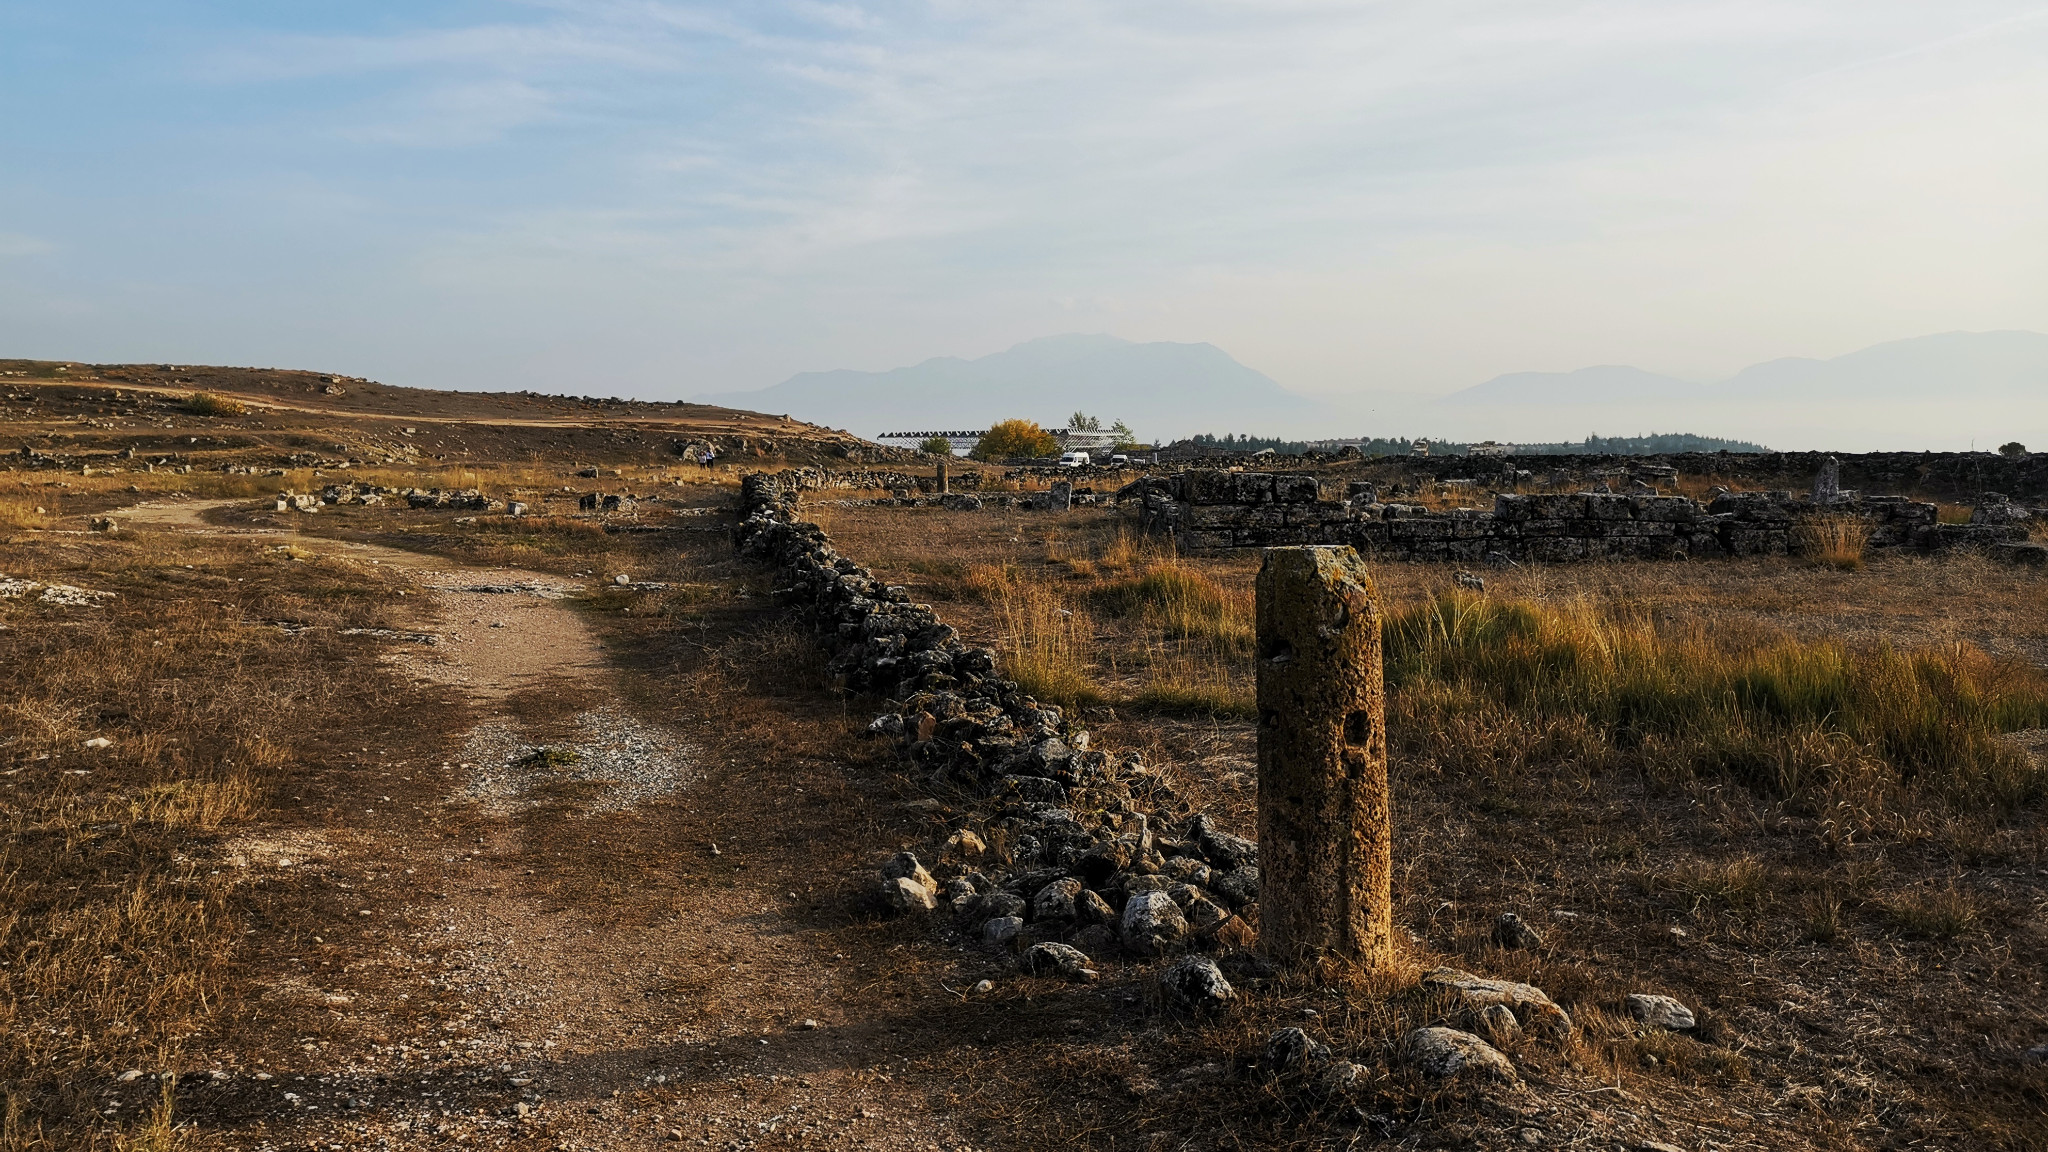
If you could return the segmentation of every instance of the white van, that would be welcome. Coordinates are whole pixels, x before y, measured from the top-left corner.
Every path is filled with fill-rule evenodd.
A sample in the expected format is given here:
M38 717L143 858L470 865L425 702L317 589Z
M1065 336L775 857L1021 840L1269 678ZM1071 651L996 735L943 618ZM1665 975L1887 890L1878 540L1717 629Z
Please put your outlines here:
M1067 452L1059 458L1060 466L1073 467L1087 466L1091 464L1091 458L1089 452L1076 450Z

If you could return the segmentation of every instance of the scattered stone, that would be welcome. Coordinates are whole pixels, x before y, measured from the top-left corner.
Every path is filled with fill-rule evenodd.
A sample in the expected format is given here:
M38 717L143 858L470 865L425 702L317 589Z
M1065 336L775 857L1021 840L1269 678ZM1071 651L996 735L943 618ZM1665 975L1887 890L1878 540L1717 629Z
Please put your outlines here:
M1480 1028L1491 1042L1497 1046L1512 1044L1523 1036L1523 1030L1513 1011L1504 1004L1494 1004L1483 1010L1479 1015Z
M95 737L84 742L83 747L89 750L97 750L111 747L113 742L109 738L103 737Z
M1536 948L1542 944L1544 939L1541 933L1527 923L1515 912L1503 912L1496 918L1492 930L1492 941L1500 947L1511 950Z
M1210 888L1230 905L1241 908L1258 900L1260 891L1259 869L1254 866L1245 866L1228 871L1215 878Z
M1059 923L1073 920L1076 915L1076 902L1083 889L1080 881L1067 877L1047 885L1038 891L1032 902L1034 919L1041 922Z
M1092 890L1084 889L1074 902L1074 913L1077 920L1085 924L1101 924L1114 922L1116 918L1115 910L1102 895Z
M623 573L614 576L613 583L619 586L626 586L632 583L630 575Z
M116 1078L119 1082L126 1083L132 1082L138 1080L143 1077L144 1073L140 1070L136 1069L130 1069L123 1072Z
M1183 906L1183 916L1192 930L1200 934L1209 935L1233 918L1231 913L1205 897L1196 896Z
M935 887L933 879L913 853L906 851L898 853L882 866L881 875L886 880L900 878L906 878L927 889Z
M972 989L973 993L978 995L992 992L994 988L994 984L992 980L986 979L982 979L975 984Z
M1431 1079L1446 1080L1465 1075L1481 1079L1512 1081L1519 1079L1512 1064L1505 1055L1477 1036L1450 1028L1438 1026L1418 1029L1410 1033L1403 1044L1403 1058Z
M1098 978L1098 972L1090 967L1088 955L1068 945L1047 942L1035 944L1026 950L1020 959L1020 967L1026 974L1044 976L1058 976L1075 981L1092 981Z
M1486 587L1484 578L1467 571L1460 570L1453 573L1453 582L1456 587L1483 593Z
M1315 1093L1327 1101L1339 1101L1348 1097L1359 1088L1366 1075L1366 1069L1348 1060L1336 1060L1316 1076L1314 1085Z
M1233 916L1219 925L1209 934L1209 938L1218 945L1230 948L1248 950L1256 946L1258 939L1257 930L1248 921L1245 916Z
M944 852L949 858L961 860L979 860L987 850L986 842L971 829L962 829L952 834L945 843Z
M1092 956L1103 957L1114 955L1118 950L1118 937L1113 920L1105 923L1090 924L1080 930L1075 937L1075 945Z
M1168 1001L1182 1007L1197 1011L1220 1011L1236 998L1237 993L1214 960L1204 956L1190 956L1182 959L1164 971L1159 978L1160 986Z
M1696 1024L1694 1013L1677 999L1665 995L1636 993L1628 995L1625 1000L1625 1007L1630 1017L1648 1027L1677 1031L1685 1031L1694 1028Z
M1327 1046L1311 1037L1302 1028L1290 1027L1275 1031L1270 1036L1259 1061L1260 1070L1272 1076L1293 1077L1312 1072L1326 1064L1331 1055Z
M1122 935L1124 944L1135 952L1145 955L1161 955L1173 950L1188 934L1188 924L1179 907L1168 894L1162 891L1141 891L1131 895L1124 908L1122 919Z
M932 911L937 907L936 897L931 889L907 877L898 877L881 881L881 894L884 901L890 907L898 912Z
M993 945L1005 945L1017 937L1024 927L1024 922L1020 916L1000 916L989 919L983 926L984 941Z
M1488 979L1447 967L1441 967L1423 975L1421 983L1426 988L1438 988L1454 992L1466 1010L1477 1013L1495 1004L1505 1005L1514 1012L1523 1028L1556 1037L1569 1034L1570 1017L1540 989L1524 983Z

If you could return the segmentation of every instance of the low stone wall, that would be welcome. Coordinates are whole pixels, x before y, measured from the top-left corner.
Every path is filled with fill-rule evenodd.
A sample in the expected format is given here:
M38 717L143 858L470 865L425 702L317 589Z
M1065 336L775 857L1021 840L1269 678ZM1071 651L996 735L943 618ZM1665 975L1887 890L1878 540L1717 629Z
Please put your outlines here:
M937 493L935 478L894 471L865 469L838 471L805 466L776 473L778 483L795 491L856 490L884 490L894 492ZM979 491L983 475L977 470L964 470L949 477L948 489L958 492Z
M1416 505L1380 502L1372 485L1352 482L1341 501L1326 498L1315 475L1197 470L1137 482L1121 497L1139 500L1141 527L1150 532L1169 535L1190 552L1311 543L1349 544L1378 559L1479 562L1491 559L1561 561L1613 557L1651 559L1788 554L1800 520L1818 516L1853 516L1867 523L1870 547L1936 549L1967 545L2015 544L2026 539L2026 528L2017 522L1939 525L1936 505L1894 497L1847 497L1820 505L1784 493L1726 493L1705 506L1687 497L1598 493L1496 495L1493 508L1435 512Z
M799 473L745 476L735 540L740 553L775 566L779 589L813 620L839 686L887 699L869 731L893 742L905 763L952 793L964 788L993 798L991 811L955 814L945 854L954 873L933 878L920 860L902 854L882 870L882 895L899 909L944 911L991 944L1024 950L1025 962L1075 976L1088 958L1123 951L1152 956L1186 947L1248 946L1256 937L1257 848L1177 805L1170 788L1133 753L1114 755L1097 747L1058 707L1040 703L1000 676L993 651L963 643L935 612L835 550L821 527L798 520Z

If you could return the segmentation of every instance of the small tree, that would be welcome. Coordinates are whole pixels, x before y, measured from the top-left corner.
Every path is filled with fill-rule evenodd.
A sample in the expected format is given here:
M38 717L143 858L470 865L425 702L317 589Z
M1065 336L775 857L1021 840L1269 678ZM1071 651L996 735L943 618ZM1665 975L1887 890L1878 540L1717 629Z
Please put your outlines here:
M952 442L945 436L933 436L922 442L919 450L926 454L940 456L951 456L953 452Z
M978 460L997 460L1018 457L1032 457L1053 455L1058 449L1058 441L1035 422L1022 419L1008 419L992 424L969 455Z
M1082 412L1076 411L1070 417L1066 427L1071 430L1100 431L1100 422L1098 418L1090 416Z
M1135 447L1138 442L1133 431L1122 420L1118 420L1113 423L1111 430L1116 435L1115 446L1119 448Z
M1998 450L2001 455L2009 457L2025 456L2029 453L2023 443L2015 441L2001 445Z

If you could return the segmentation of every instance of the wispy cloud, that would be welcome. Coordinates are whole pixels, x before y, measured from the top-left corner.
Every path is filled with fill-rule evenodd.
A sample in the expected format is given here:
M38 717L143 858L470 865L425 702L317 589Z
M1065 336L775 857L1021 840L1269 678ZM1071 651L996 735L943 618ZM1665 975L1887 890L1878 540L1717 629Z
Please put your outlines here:
M346 240L390 254L379 285L412 280L415 315L443 313L442 338L460 341L467 309L606 334L604 355L756 384L793 369L986 350L1054 327L1112 326L1130 336L1212 340L1297 387L1454 386L1501 371L1628 359L1698 377L1787 351L1823 354L1936 328L2048 326L2048 226L2030 206L2048 196L2047 22L2037 0L1404 0L1363 5L1351 0L772 0L746 5L668 0L543 0L485 5L370 1L322 24L274 13L258 24L182 30L191 69L163 81L165 96L194 102L155 135L183 142L203 179L278 182L312 172L350 196ZM239 226L161 197L122 210L192 244ZM338 217L310 210L263 242L316 261ZM98 125L67 106L56 128L81 137L148 118L133 108ZM586 317L652 317L624 335ZM75 239L33 218L24 230Z

